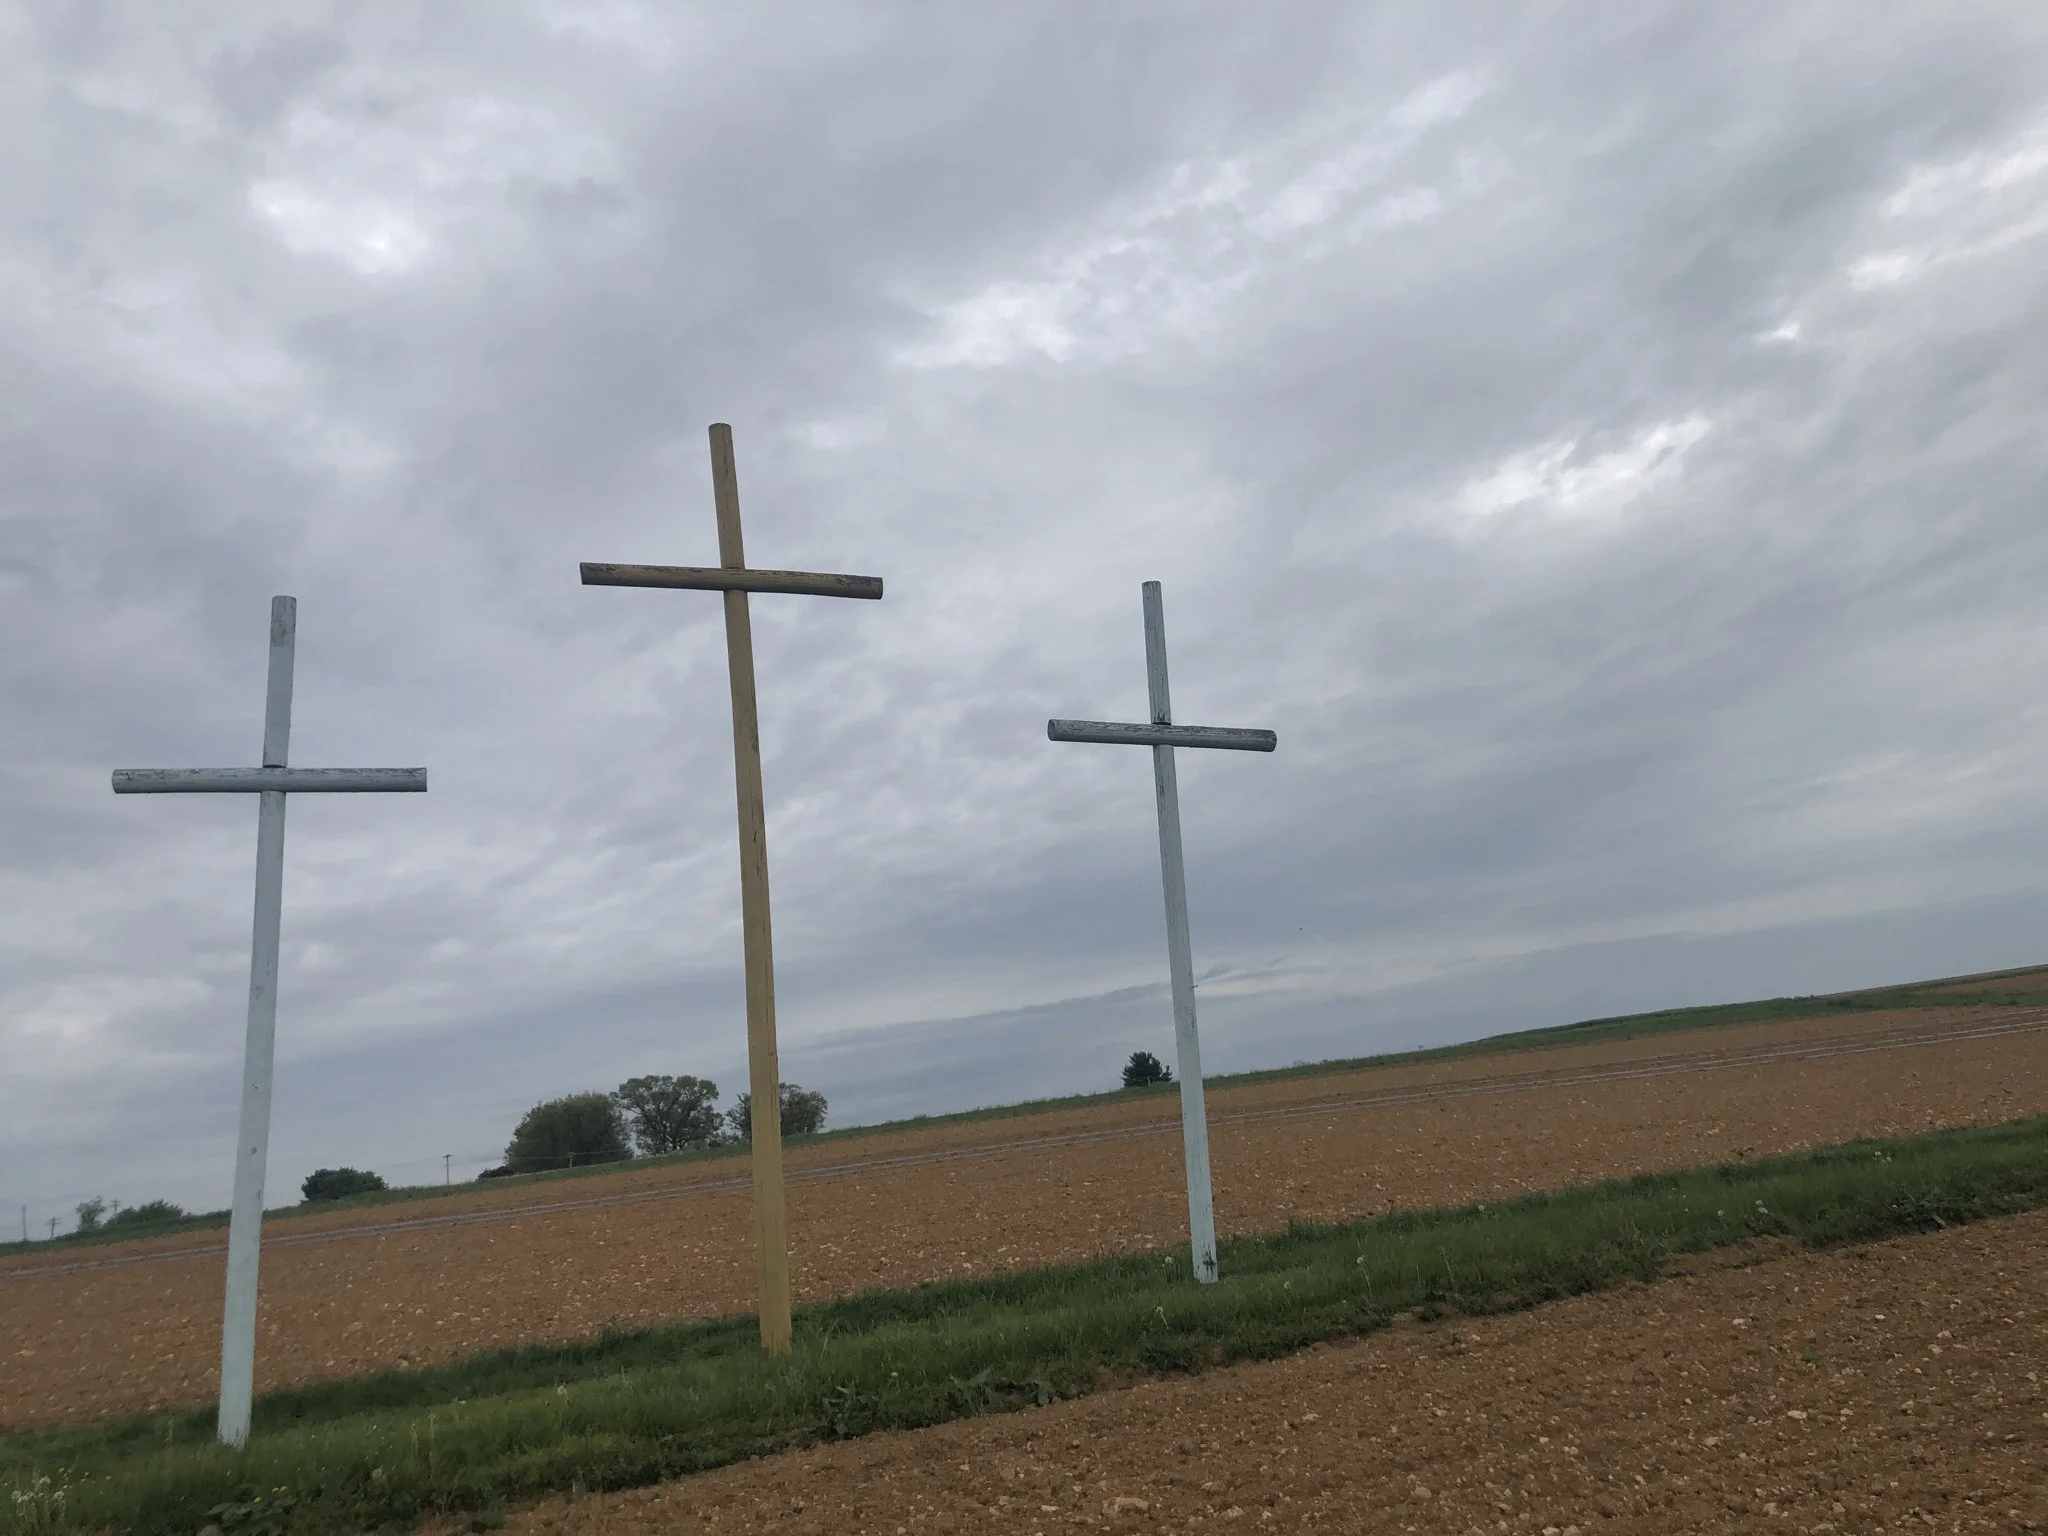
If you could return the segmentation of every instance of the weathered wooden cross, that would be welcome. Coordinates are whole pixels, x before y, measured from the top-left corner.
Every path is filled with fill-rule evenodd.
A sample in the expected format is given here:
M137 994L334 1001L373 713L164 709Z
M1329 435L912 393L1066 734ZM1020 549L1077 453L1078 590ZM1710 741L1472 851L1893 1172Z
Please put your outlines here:
M1270 752L1277 748L1276 734L1267 730L1172 725L1160 583L1153 581L1142 585L1143 612L1151 723L1131 724L1049 719L1047 736L1054 741L1150 745L1153 755L1172 998L1175 1023L1193 1269L1197 1281L1215 1282L1217 1270L1207 1129L1195 999L1174 749L1183 746Z
M762 776L748 592L880 599L884 592L881 578L746 568L731 427L719 422L709 428L715 515L721 564L717 568L581 563L583 584L721 591L723 595L730 681L738 815L756 1248L760 1297L759 1324L762 1346L771 1354L787 1354L791 1346L791 1306L782 1161L779 1069L775 1022L773 961Z
M269 1130L277 995L286 796L294 792L421 792L427 789L426 768L315 769L287 767L295 648L296 600L278 595L272 602L262 767L254 768L188 769L117 769L111 776L115 794L253 792L260 793L251 968L243 1079L223 1321L218 1418L218 1438L230 1447L243 1445L250 1427L261 1228Z

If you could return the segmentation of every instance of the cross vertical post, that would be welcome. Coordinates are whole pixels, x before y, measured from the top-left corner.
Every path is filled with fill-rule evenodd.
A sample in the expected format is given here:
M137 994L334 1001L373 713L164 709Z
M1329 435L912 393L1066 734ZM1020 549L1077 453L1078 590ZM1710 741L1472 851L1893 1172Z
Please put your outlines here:
M762 1346L771 1354L787 1353L791 1345L791 1297L787 1258L787 1222L780 1119L779 1056L776 1027L772 933L758 713L748 595L744 590L728 589L722 594L728 654L737 801L750 1102L750 1136ZM734 571L745 567L734 450L729 425L710 428L715 513L721 568Z
M884 593L881 578L747 568L745 562L732 431L727 423L709 426L715 516L721 564L713 568L581 563L579 576L584 584L720 591L723 595L733 727L749 1068L750 1136L761 1344L771 1356L790 1353L792 1339L771 918L759 725L748 593L755 591L877 599Z
M280 789L260 791L251 965L236 1168L230 1226L220 1372L219 1434L226 1443L240 1445L247 1436L251 1412L261 1226L269 1133L278 981L286 794ZM273 598L262 763L267 768L287 767L295 652L296 602L290 596Z
M1213 1283L1218 1277L1209 1147L1194 984L1175 756L1176 745L1273 752L1278 740L1272 731L1172 725L1161 583L1148 580L1141 588L1151 723L1144 725L1049 719L1049 740L1148 745L1152 748L1172 1003L1174 1015L1193 1277L1200 1283Z
M1180 1090L1193 1272L1200 1282L1214 1281L1217 1270L1209 1149L1195 997L1174 745L1161 741L1152 747L1171 989ZM1142 594L1151 723L1164 726L1172 722L1160 583L1144 582Z
M247 1439L251 1419L261 1228L270 1125L281 926L281 894L287 794L293 792L424 792L427 786L427 769L294 769L287 767L295 655L296 600L280 595L272 600L262 766L255 769L113 770L114 793L256 792L260 798L249 994L224 1301L217 1429L221 1443L239 1448Z

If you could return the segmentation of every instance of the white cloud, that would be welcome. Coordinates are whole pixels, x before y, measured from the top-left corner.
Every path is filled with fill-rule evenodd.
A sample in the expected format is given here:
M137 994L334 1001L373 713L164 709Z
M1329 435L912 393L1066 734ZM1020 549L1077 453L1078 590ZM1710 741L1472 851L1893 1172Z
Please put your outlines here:
M378 92L351 82L292 111L268 157L272 172L249 187L249 203L293 253L334 257L365 277L412 271L454 230L490 220L495 204L522 186L616 185L617 167L604 142L545 111L485 94L437 96L424 81L416 88L420 99L393 107L389 86Z
M1179 164L1137 210L1109 227L1040 257L1033 275L998 278L966 298L919 305L937 322L938 335L898 355L913 368L1001 368L1037 356L1057 362L1131 355L1166 337L1198 334L1214 324L1233 295L1290 265L1353 245L1373 233L1424 224L1442 215L1450 200L1485 183L1468 156L1451 191L1432 185L1386 186L1402 157L1429 133L1466 115L1492 87L1488 75L1471 69L1433 80L1384 113L1301 129L1259 151Z
M1851 260L1846 275L1852 291L1869 292L1902 287L1942 269L1995 255L2048 232L2048 122L2038 122L2001 143L1939 163L1914 167L1880 206L1886 243Z
M1557 518L1584 519L1616 515L1654 488L1673 480L1681 471L1685 456L1711 431L1712 421L1698 412L1648 425L1622 446L1605 453L1582 457L1582 440L1570 438L1539 445L1508 457L1489 473L1467 482L1454 497L1454 509L1474 525L1526 507Z
M839 452L866 446L877 441L883 434L882 424L876 420L853 417L814 420L798 426L793 434L805 447L822 452Z
M539 8L542 21L548 32L614 48L651 66L671 63L678 49L678 33L686 13L668 6L652 6L632 0L549 0Z
M1897 218L1949 215L1979 202L1986 196L2017 189L2048 172L2048 123L2035 123L1998 146L1981 148L1946 162L1915 167L1882 205L1885 216Z
M286 247L296 253L334 256L365 276L410 270L428 254L433 242L414 220L381 199L336 200L283 180L253 184L249 193L250 206L273 227Z

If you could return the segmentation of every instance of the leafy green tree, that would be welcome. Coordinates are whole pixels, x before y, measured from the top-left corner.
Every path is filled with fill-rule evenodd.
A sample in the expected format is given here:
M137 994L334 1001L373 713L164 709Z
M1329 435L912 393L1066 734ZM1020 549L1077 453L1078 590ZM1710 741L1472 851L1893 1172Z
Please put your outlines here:
M817 1134L824 1129L828 1105L822 1092L807 1090L792 1084L781 1084L780 1091L781 1125L784 1136Z
M813 1134L823 1129L828 1102L822 1093L803 1089L798 1085L783 1082L780 1086L781 1130L784 1137ZM743 1092L725 1116L728 1137L732 1142L745 1143L751 1141L751 1095Z
M168 1200L158 1199L116 1211L104 1220L104 1229L109 1230L131 1226L144 1226L181 1219L187 1214L182 1208Z
M109 1201L103 1197L94 1197L75 1206L78 1233L88 1233L100 1230L109 1211Z
M613 1096L628 1119L640 1156L656 1156L714 1143L719 1137L722 1119L715 1105L719 1090L714 1082L693 1076L639 1076L620 1085Z
M308 1203L345 1198L349 1196L386 1189L386 1181L376 1173L344 1167L316 1170L302 1182L302 1200Z
M1154 1054L1144 1051L1134 1051L1122 1070L1122 1085L1127 1088L1139 1087L1173 1080L1171 1069L1163 1065Z
M613 1096L599 1091L566 1096L534 1106L520 1121L506 1150L506 1166L516 1174L625 1160L633 1157L625 1117Z

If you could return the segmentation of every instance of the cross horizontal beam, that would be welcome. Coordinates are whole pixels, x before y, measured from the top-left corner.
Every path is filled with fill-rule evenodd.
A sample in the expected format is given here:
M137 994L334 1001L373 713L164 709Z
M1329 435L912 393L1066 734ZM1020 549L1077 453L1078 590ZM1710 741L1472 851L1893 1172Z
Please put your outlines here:
M264 792L424 792L428 789L426 768L299 768L273 766L256 768L120 769L112 771L112 790L118 794L153 793Z
M707 568L584 562L579 565L583 585L592 585L776 593L880 600L883 595L883 578L853 575L719 567Z
M1160 746L1213 748L1266 752L1276 751L1277 735L1271 730L1158 724L1120 723L1054 719L1048 721L1048 738L1053 741Z

